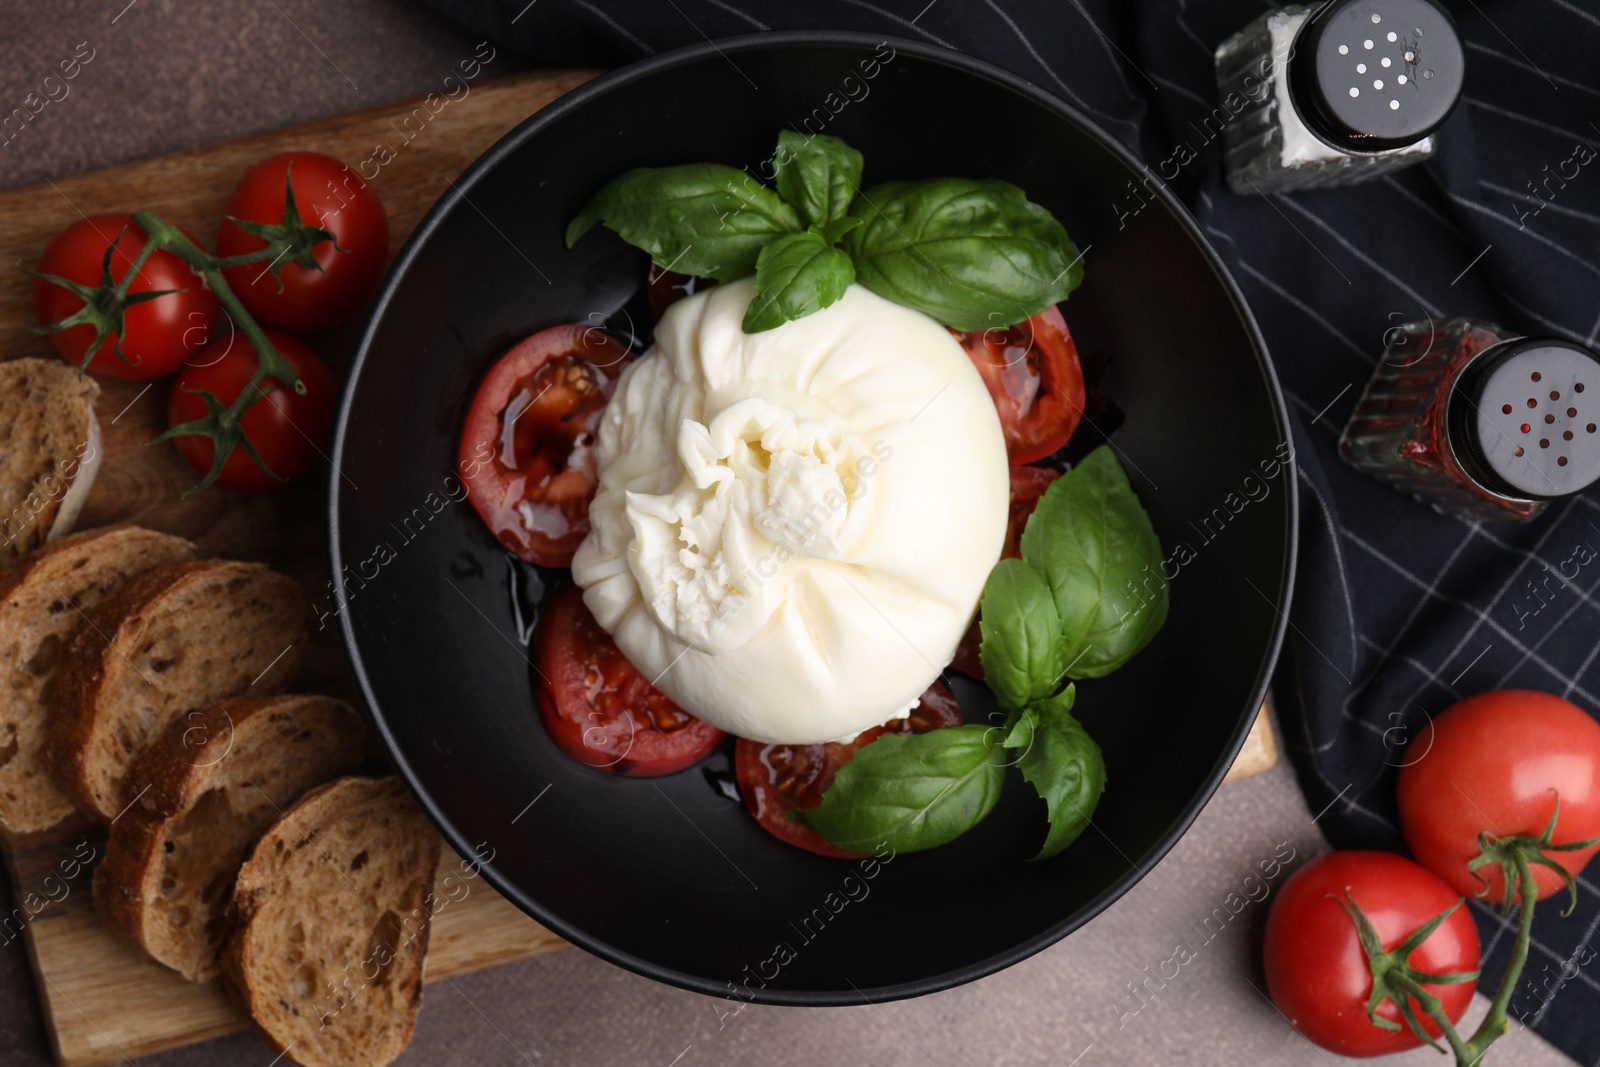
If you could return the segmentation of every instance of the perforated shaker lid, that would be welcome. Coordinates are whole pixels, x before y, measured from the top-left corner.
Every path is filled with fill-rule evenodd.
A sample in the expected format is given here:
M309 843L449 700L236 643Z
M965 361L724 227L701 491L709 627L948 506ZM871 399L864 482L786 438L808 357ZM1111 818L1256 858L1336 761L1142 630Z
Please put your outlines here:
M1465 67L1462 43L1450 14L1434 0L1333 0L1312 14L1297 35L1289 65L1291 91L1300 116L1317 134L1338 147L1366 153L1411 145L1435 131L1448 117L1461 95Z
M1579 492L1600 478L1600 355L1584 346L1557 339L1527 338L1493 345L1463 370L1452 391L1447 411L1450 438L1463 465L1487 487L1508 496L1538 499L1556 498Z

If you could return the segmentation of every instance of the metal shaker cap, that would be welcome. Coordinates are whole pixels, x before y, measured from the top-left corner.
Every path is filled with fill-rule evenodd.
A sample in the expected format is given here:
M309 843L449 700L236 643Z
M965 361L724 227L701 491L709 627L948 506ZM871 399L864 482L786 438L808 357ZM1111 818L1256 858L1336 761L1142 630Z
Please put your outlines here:
M1552 338L1523 338L1489 346L1460 372L1447 405L1447 430L1459 460L1484 486L1504 495L1535 499L1560 498L1581 491L1600 478L1600 355L1585 346Z
M1373 152L1408 146L1432 134L1448 117L1462 93L1465 62L1461 40L1450 14L1434 0L1333 0L1312 14L1298 33L1288 65L1292 98L1303 122L1331 144L1355 152Z

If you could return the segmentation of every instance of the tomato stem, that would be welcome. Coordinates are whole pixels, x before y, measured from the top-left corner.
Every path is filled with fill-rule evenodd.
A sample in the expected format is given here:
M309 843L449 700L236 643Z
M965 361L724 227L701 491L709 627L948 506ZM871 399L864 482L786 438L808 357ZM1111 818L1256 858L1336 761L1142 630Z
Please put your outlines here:
M146 263L157 249L148 239L144 246L135 257L129 269L115 288L114 292L117 298L121 299L126 297L133 280L137 277Z
M1509 858L1515 868L1520 900L1520 908L1517 931L1508 967L1498 987L1489 1011L1466 1045L1472 1057L1463 1059L1458 1051L1458 1061L1462 1067L1471 1067L1480 1061L1491 1044L1510 1030L1507 1010L1528 957L1538 888L1530 861L1521 850L1512 850Z
M118 335L112 347L119 358L131 364L120 348L124 311L130 306L166 295L177 290L152 291L129 295L129 286L156 250L168 251L186 263L205 282L237 328L243 332L258 357L255 373L231 405L224 406L211 394L200 390L208 412L200 418L174 426L149 443L181 436L207 436L213 441L214 462L210 471L183 495L207 488L217 480L235 448L241 448L264 471L279 481L286 480L268 467L242 430L242 420L251 405L283 384L302 396L307 388L290 363L277 350L225 280L222 270L265 260L275 279L285 258L306 269L319 269L312 251L325 240L339 250L334 233L304 224L295 205L291 170L286 170L284 215L279 225L264 225L237 219L230 220L267 243L254 252L223 258L206 253L180 229L150 211L135 212L131 219L146 234L146 241L119 282L112 282L111 264L122 235L106 251L99 286L85 286L57 276L24 270L31 277L67 289L85 301L83 309L53 325L33 328L33 332L50 333L87 323L96 333L79 367L84 372L110 335Z
M1368 960L1372 982L1366 1011L1369 1019L1378 1028L1399 1032L1400 1025L1379 1015L1377 1010L1385 999L1393 1003L1407 1026L1416 1037L1431 1047L1442 1050L1417 1019L1411 1005L1413 1000L1438 1026L1459 1060L1466 1046L1453 1026L1439 999L1426 989L1425 985L1454 985L1473 981L1480 975L1477 970L1444 974L1423 973L1411 966L1410 957L1465 901L1460 899L1410 933L1392 949L1384 951L1377 931L1347 889L1344 898L1333 897L1346 912L1356 927L1359 942Z
M106 249L101 262L101 281L95 286L84 285L59 276L24 269L23 273L36 280L64 288L81 299L84 305L74 313L50 325L30 327L29 332L43 334L58 332L82 325L90 327L94 334L79 363L80 374L84 373L109 339L115 337L111 347L118 359L128 366L137 365L121 349L125 313L128 308L171 294L180 290L150 290L130 295L129 289L156 248L149 241L133 260L120 281L113 281L112 264L126 231L125 227Z
M241 424L245 413L254 403L278 387L274 384L262 385L269 379L289 386L299 395L307 390L294 369L277 350L223 278L219 259L199 248L181 230L149 211L136 212L132 218L148 235L147 251L157 247L175 254L199 273L234 323L243 332L257 355L256 371L234 401L225 408L210 393L200 392L206 402L207 414L198 419L172 427L150 443L180 436L206 436L213 440L213 465L201 481L185 492L185 496L209 487L217 480L234 449L241 448L263 470L277 480L285 480L266 465L244 433ZM258 259L265 258L269 247L254 255Z
M1498 862L1506 888L1503 908L1508 913L1512 905L1513 877L1519 912L1517 930L1509 962L1487 1014L1469 1039L1461 1038L1437 997L1424 987L1428 984L1449 984L1474 979L1478 974L1429 975L1415 971L1408 963L1410 955L1461 902L1424 924L1393 949L1385 953L1369 920L1348 896L1339 901L1354 922L1374 979L1367 1013L1375 1026L1398 1031L1398 1025L1375 1014L1383 999L1391 999L1414 1034L1434 1047L1439 1047L1416 1021L1409 1004L1411 1000L1437 1025L1456 1058L1457 1067L1477 1067L1493 1043L1509 1031L1508 1008L1528 958L1538 887L1529 850L1544 858L1539 845L1547 845L1555 823L1554 816L1544 835L1489 839L1485 834L1485 852L1474 867Z
M1449 1018L1440 999L1407 974L1397 973L1390 976L1390 984L1406 996L1416 1001L1418 1006L1437 1025L1456 1058L1458 1067L1467 1067L1478 1062L1481 1052L1474 1055L1469 1043L1463 1040ZM1429 1044L1438 1046L1430 1040Z
M1468 863L1468 868L1485 886L1480 895L1487 893L1489 883L1476 874L1478 868L1487 865L1499 865L1502 870L1502 913L1509 913L1513 903L1514 884L1504 876L1509 861L1514 866L1518 860L1529 869L1534 865L1543 866L1562 878L1569 894L1569 907L1561 913L1565 917L1577 906L1577 885L1572 873L1547 853L1554 852L1575 852L1593 848L1600 843L1599 838L1557 844L1553 840L1560 811L1560 797L1558 792L1551 790L1555 794L1552 815L1540 834L1517 834L1501 836L1486 832L1479 835L1480 855Z

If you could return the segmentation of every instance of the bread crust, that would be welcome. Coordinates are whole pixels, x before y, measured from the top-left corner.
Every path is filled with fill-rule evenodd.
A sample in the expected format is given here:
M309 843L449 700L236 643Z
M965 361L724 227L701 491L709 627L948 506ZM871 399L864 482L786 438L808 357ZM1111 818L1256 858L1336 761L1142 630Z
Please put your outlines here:
M442 847L437 834L415 806L400 779L351 777L337 780L310 791L260 839L236 880L233 901L237 921L221 960L222 973L231 995L252 1020L252 1026L274 1053L307 1067L380 1067L400 1054L412 1034L421 1004L423 971L431 927L432 885ZM265 974L273 961L262 957L266 949L252 937L252 925L269 902L275 887L269 884L268 855L277 840L315 839L326 830L317 820L324 812L351 804L359 793L386 794L396 803L403 803L429 836L425 858L428 872L422 888L421 905L426 920L412 940L417 949L406 958L406 972L397 979L406 985L406 999L393 1022L398 1043L389 1056L339 1065L280 1039L263 1018L268 1011L277 1012L287 1005L281 993L266 987L256 976Z
M93 405L100 392L98 383L61 360L30 357L0 361L0 434L33 422L43 454L6 456L0 494L0 564L22 558L57 532L56 521L78 477L92 480L100 449L94 439ZM52 420L61 424L46 431L37 424ZM63 483L59 490L49 485L53 479Z
M103 858L93 874L92 889L97 912L118 941L139 952L148 954L140 933L147 907L144 890L145 874L159 862L165 821L131 809L117 820L107 841Z
M103 858L94 875L93 892L98 912L117 939L196 982L216 976L215 962L203 960L193 966L175 960L157 942L162 908L173 906L165 901L161 886L166 857L164 846L207 791L223 785L221 768L236 738L261 725L292 718L325 715L344 722L330 723L349 743L344 749L317 754L328 762L324 772L331 777L355 771L361 762L362 721L359 713L341 701L308 693L267 697L228 697L204 709L198 722L188 717L178 720L136 758L129 778L151 784L112 825ZM304 794L266 797L269 804L291 806ZM230 746L214 757L204 749L211 744Z
M29 767L48 772L45 756L47 712L38 685L54 673L10 657L35 655L45 646L33 644L42 628L50 641L66 640L81 623L85 603L91 611L107 585L113 585L107 599L133 577L155 565L192 559L194 546L182 538L126 524L84 531L50 542L12 568L0 570L0 650L6 658L0 662L0 673L8 674L12 703L30 705L35 723L15 726L14 740L19 750L0 772L0 782L9 783L4 798L0 798L0 826L15 834L44 830L72 812L73 802L61 793L50 773L30 774ZM42 627L37 621L41 601L60 600L72 608ZM18 712L13 708L6 709L7 721Z
M203 560L157 567L127 582L122 589L89 612L69 643L46 700L49 715L45 756L64 792L83 810L111 820L118 811L97 795L91 777L91 741L103 724L108 665L127 653L117 646L124 627L140 621L143 613L188 584L210 577L260 577L298 598L297 616L303 615L303 597L294 581L271 571L264 564L216 560ZM270 675L254 688L265 695L281 692L291 678L305 642L303 617L296 638Z
M87 792L86 750L100 688L105 672L104 655L115 639L119 625L160 594L181 574L197 568L196 562L155 568L125 584L116 594L84 613L84 618L65 650L64 659L46 695L48 718L45 759L54 770L58 783L76 805L89 812L96 808Z

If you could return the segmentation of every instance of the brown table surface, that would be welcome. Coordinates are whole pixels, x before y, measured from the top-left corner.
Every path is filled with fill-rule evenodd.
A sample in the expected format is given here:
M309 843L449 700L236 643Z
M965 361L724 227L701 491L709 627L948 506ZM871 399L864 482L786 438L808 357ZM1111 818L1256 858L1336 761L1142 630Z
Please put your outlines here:
M1259 954L1266 903L1250 905L1135 1016L1126 986L1153 968L1279 844L1287 841L1302 860L1326 848L1285 764L1219 792L1178 846L1134 890L1077 934L1022 964L977 983L913 1001L835 1009L751 1008L718 1022L730 1004L654 983L575 950L483 972L431 990L403 1064L583 1064L931 1065L1302 1064L1308 1067L1338 1061L1305 1043L1263 998ZM19 138L0 148L0 189L23 185L429 91L475 47L474 38L407 0L206 0L205 4L163 0L0 1L0 113L19 105L49 71L86 41L95 50L65 99L50 103ZM0 948L0 1062L9 1067L43 1067L49 1060L30 971L20 941ZM242 1035L139 1061L164 1067L267 1066L273 1057L253 1037ZM1506 1038L1493 1057L1501 1067L1531 1067L1569 1062L1529 1032ZM1446 1062L1426 1049L1385 1062L1421 1067ZM519 69L504 51L486 69L491 76ZM0 885L0 914L14 906Z

